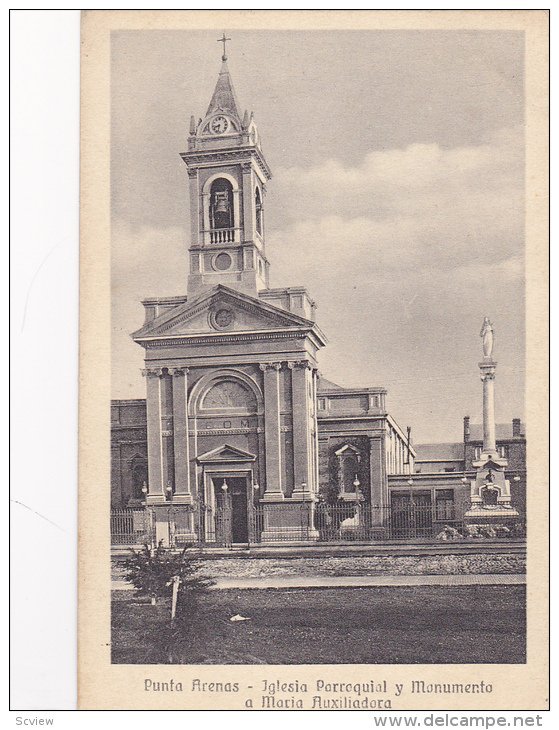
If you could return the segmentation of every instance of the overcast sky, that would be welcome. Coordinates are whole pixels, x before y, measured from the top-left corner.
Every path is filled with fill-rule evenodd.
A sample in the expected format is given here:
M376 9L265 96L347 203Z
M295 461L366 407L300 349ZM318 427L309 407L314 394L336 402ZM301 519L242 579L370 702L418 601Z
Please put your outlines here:
M486 314L495 326L496 418L503 422L524 414L524 323L523 34L514 32L456 31L243 32L230 30L229 66L241 107L254 111L267 159L274 173L266 200L267 255L271 263L271 287L305 285L318 304L317 319L330 342L319 355L322 375L344 386L385 386L388 390L388 408L402 426L411 425L415 442L460 440L464 414L481 421L480 328ZM204 116L219 72L221 48L215 32L128 31L112 33L112 104L113 398L146 397L141 370L143 351L128 335L143 323L142 297L185 293L189 220L187 174L179 153L186 150L190 115Z

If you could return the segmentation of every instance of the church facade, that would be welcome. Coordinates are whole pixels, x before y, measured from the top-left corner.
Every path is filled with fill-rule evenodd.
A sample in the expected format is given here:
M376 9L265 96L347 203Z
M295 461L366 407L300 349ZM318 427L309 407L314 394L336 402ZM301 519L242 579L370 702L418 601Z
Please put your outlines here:
M366 502L377 507L386 506L388 474L401 472L414 455L409 439L386 411L386 390L380 387L343 388L322 378L318 368L319 351L327 341L315 318L316 304L305 287L270 288L265 239L265 198L272 174L263 152L253 114L241 114L224 54L215 90L203 120L191 119L187 151L181 154L188 175L191 218L187 296L144 299L145 322L131 337L145 352L146 400L112 402L112 504L117 507L144 503L155 513L161 539L166 540L169 505L173 506L174 534L185 540L212 540L213 528L198 518L200 506L215 513L222 503L231 507L233 542L247 542L251 528L247 514L257 505L261 516L259 540L317 538L315 512L318 501Z

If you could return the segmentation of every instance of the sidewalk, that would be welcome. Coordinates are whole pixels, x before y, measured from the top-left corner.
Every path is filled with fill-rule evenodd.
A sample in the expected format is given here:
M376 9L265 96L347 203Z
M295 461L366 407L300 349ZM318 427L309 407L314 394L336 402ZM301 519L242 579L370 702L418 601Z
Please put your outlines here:
M524 585L527 577L523 574L463 574L459 575L404 575L392 576L386 575L364 576L280 576L241 578L217 578L212 590L227 589L281 589L304 588L343 588L413 586L459 586L482 585ZM132 585L120 579L111 583L111 590L132 590Z

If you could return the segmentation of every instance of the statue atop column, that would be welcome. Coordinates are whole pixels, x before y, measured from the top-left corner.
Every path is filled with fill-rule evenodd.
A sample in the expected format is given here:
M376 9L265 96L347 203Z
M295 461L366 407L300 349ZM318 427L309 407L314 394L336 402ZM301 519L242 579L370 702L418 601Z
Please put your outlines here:
M493 327L488 317L485 317L480 334L482 340L483 354L485 358L491 358L492 356L494 340Z
M465 518L474 522L504 524L509 520L518 519L519 512L512 506L510 484L506 476L507 459L498 452L496 440L494 390L497 362L493 360L494 334L493 326L489 318L485 316L480 333L482 340L483 358L479 365L483 391L483 442L481 452L472 462L472 466L475 471L475 477L470 482L470 507L464 514Z

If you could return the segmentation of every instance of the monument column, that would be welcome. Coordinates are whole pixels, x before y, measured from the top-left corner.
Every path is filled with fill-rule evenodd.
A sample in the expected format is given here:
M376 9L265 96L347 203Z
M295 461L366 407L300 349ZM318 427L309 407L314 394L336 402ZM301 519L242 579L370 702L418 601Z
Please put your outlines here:
M175 503L190 503L192 499L189 480L189 453L187 399L187 380L188 368L170 368L169 373L172 377L173 405L173 424L175 479L175 492L174 499Z
M147 382L147 396L146 400L147 422L148 452L148 493L146 497L147 501L160 501L164 496L162 473L162 453L160 386L161 368L147 368L141 371Z
M264 426L265 434L265 467L266 471L265 490L263 497L263 501L270 500L274 501L282 500L284 496L281 484L282 480L281 475L280 409L279 388L279 374L281 367L281 363L261 363L260 368L263 372L264 388L265 422Z
M488 454L494 454L496 450L495 419L494 398L494 386L496 362L494 361L489 362L485 361L479 364L483 386L483 453Z

